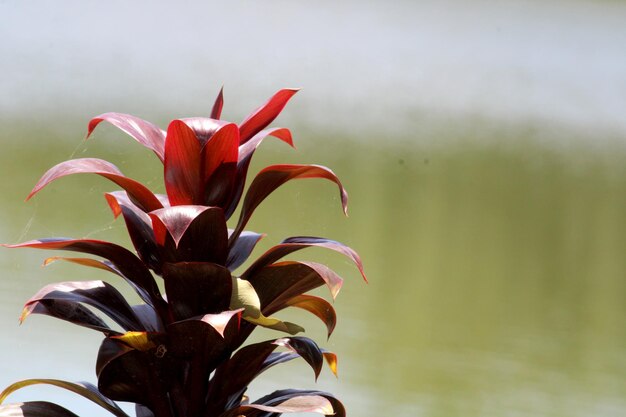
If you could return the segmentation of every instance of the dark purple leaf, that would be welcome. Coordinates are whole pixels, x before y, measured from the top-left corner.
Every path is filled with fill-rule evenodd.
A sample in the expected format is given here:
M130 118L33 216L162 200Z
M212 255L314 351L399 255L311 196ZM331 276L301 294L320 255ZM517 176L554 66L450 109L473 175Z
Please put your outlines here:
M202 179L199 174L201 170L201 144L193 130L182 120L173 120L168 127L165 149L164 174L165 186L169 201L173 205L180 205L201 204L203 195Z
M87 308L76 302L61 300L42 300L32 303L29 307L28 314L41 314L57 318L84 327L108 334L119 334L119 332L113 330L99 317L93 313Z
M287 238L280 244L271 248L254 262L242 276L245 279L259 269L270 264L295 251L310 247L321 247L335 251L344 255L353 261L356 265L365 281L368 282L363 269L362 262L358 254L349 247L339 242L333 240L317 237L301 236Z
M232 290L232 282L230 271L222 266L210 263L184 263L164 264L163 275L168 302L175 321L185 320L195 316L218 313L228 309Z
M89 122L88 129L87 138L91 135L93 131L100 122L105 121L110 123L126 133L147 148L153 150L162 162L164 161L164 154L165 132L152 123L131 115L119 113L104 113L94 118Z
M33 312L38 304L45 301L44 305L51 301L64 301L72 304L81 303L89 305L103 312L117 323L125 330L143 330L131 308L121 294L111 285L102 281L82 281L80 282L66 282L50 284L41 289L32 297L25 304L20 321L22 321L32 312Z
M100 175L114 182L126 190L128 194L134 203L143 210L147 212L158 209L163 207L157 197L148 189L142 184L123 175L116 166L106 161L95 158L81 158L62 162L54 166L44 174L27 197L29 199L51 182L61 177L74 174L89 173Z
M347 193L336 176L332 171L325 167L314 165L274 165L265 168L256 176L249 188L245 196L239 220L234 232L230 237L231 243L236 239L247 223L256 207L269 195L280 186L288 181L295 179L314 178L322 178L327 179L337 184L339 188L344 213L347 213Z
M229 270L233 271L244 263L248 258L256 245L265 235L249 231L243 231L238 238L229 252L226 264Z
M135 411L136 417L154 417L154 413L148 408L139 404L135 404Z
M210 118L219 120L221 116L223 106L224 102L223 95L223 87L222 87L216 99L211 112Z
M278 116L289 100L299 89L282 89L276 93L265 103L248 116L246 118L239 126L241 139L241 144L245 143L253 137L257 133L266 127Z

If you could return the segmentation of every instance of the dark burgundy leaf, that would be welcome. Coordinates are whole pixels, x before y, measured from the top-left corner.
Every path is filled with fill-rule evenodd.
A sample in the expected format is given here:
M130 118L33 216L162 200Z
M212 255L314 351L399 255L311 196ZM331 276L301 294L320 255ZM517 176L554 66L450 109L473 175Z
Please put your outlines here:
M145 331L154 332L162 332L164 329L163 324L153 307L147 304L140 304L138 305L133 305L132 308L135 315L142 325L142 327Z
M244 263L248 258L256 245L265 235L249 231L243 231L235 242L228 254L228 258L226 264L229 270L233 271Z
M131 199L138 207L147 212L158 209L163 207L158 198L148 189L142 184L123 175L115 165L103 160L95 158L81 158L62 162L54 166L44 174L27 197L27 200L51 182L61 177L74 174L89 173L100 175L114 182L126 190Z
M265 168L256 176L249 188L244 199L239 221L230 239L232 243L243 229L257 206L268 196L280 186L290 180L296 179L313 178L322 178L327 179L337 184L339 188L344 213L347 213L347 193L334 173L329 169L325 167L314 165L274 165Z
M235 311L225 311L219 314L211 315L205 315L200 317L173 323L167 328L170 339L170 353L175 363L180 363L179 369L184 372L183 383L183 388L186 393L187 403L190 415L201 415L205 407L205 399L208 387L208 376L218 365L229 357L233 350L232 341L239 329L239 324L241 317L241 310Z
M264 363L271 353L279 346L284 347L299 355L311 365L317 378L323 364L323 355L316 343L310 339L303 337L289 337L248 345L238 350L232 358L217 368L215 375L211 381L207 402L211 410L227 409L238 406L244 392L249 384L258 374L264 370Z
M152 123L131 115L119 113L114 113L110 112L99 115L94 118L89 122L88 129L87 138L91 135L93 131L100 122L105 121L110 123L126 133L147 148L153 150L162 162L164 161L164 154L165 132Z
M259 270L247 278L257 292L261 301L262 310L263 314L272 314L286 307L288 301L296 297L320 286L326 284L334 299L341 288L344 281L325 265L311 262L293 262L289 261L270 265Z
M102 319L80 304L72 301L58 300L44 300L33 302L29 307L28 314L40 314L54 317L84 327L88 328L108 334L119 334L119 332L112 330Z
M223 266L228 255L228 232L222 210L217 207L193 206L176 206L155 211L150 214L157 244L165 250L163 260L173 263L183 261L212 262Z
M246 118L239 126L241 139L241 144L245 143L253 137L257 133L266 127L278 116L289 100L299 89L282 89L276 93L265 103L248 116Z
M202 204L203 188L202 180L199 174L201 170L201 144L193 130L182 120L173 120L168 127L167 136L165 146L164 175L165 186L169 201L173 205L179 205Z
M179 119L183 122L193 131L202 149L211 138L221 127L232 123L225 121L203 117L193 117L189 118Z
M273 136L294 147L292 139L291 132L285 128L275 128L262 131L258 133L251 139L247 142L239 147L239 152L236 177L232 195L228 198L229 205L226 211L226 217L229 218L235 210L240 200L244 188L248 170L253 154L265 138L269 136Z
M139 404L135 404L135 411L136 417L154 417L154 413L148 408Z
M18 248L27 247L39 249L66 250L87 253L108 259L133 286L145 302L158 308L162 308L163 300L157 285L153 277L144 265L139 258L126 249L120 246L109 242L87 239L49 238L48 239L34 240L13 245L3 245L12 248Z
M210 118L215 119L220 119L224 102L223 95L223 87L222 87L216 99L211 112Z
M65 301L72 304L81 303L89 305L103 312L117 323L125 330L143 330L131 308L121 294L111 285L102 281L83 281L79 282L66 282L50 284L40 290L26 302L22 315L20 319L22 321L32 312L41 301Z
M232 289L232 281L230 271L222 266L210 263L184 263L164 264L163 275L168 302L175 321L185 320L192 317L211 313L213 314L228 310Z
M280 244L271 248L254 262L242 276L245 279L259 269L270 264L295 251L310 247L321 247L335 251L344 255L353 261L356 265L365 281L367 281L364 271L362 262L358 254L349 247L339 242L333 240L317 237L301 236L287 238Z

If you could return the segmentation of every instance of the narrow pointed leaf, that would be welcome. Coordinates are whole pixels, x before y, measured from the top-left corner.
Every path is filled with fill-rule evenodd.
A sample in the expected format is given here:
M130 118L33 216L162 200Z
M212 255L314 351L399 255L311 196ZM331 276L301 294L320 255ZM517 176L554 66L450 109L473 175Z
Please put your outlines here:
M336 417L345 417L346 415L345 409L342 403L331 394L322 391L312 390L305 390L287 389L273 392L273 393L265 396L255 401L254 404L259 404L272 406L284 403L286 400L303 396L321 396L328 400L332 406L332 412L326 415L333 415ZM237 414L233 414L234 417Z
M229 270L233 271L244 263L249 257L257 243L266 235L248 231L243 231L235 242L228 254L226 265Z
M337 356L335 353L327 351L323 351L324 358L335 377L338 377L338 361Z
M264 104L249 115L239 126L241 138L241 144L245 143L253 137L257 133L266 127L278 116L289 100L299 89L282 89L276 93Z
M117 275L121 276L120 271L115 268L110 262L98 260L90 258L63 257L62 257L56 256L50 257L44 260L43 266L47 266L55 262L59 261L63 261L77 264L107 271Z
M272 128L274 129L263 130L257 134L247 142L239 147L239 152L236 177L233 189L232 194L229 198L229 205L226 209L226 217L229 218L235 210L239 203L244 189L248 170L253 154L266 137L272 136L277 138L293 147L294 147L291 132L285 128Z
M212 109L210 117L213 119L220 119L224 102L223 95L223 87L222 87L219 92Z
M202 178L198 175L201 169L201 145L193 130L181 120L174 120L169 124L165 146L164 174L165 186L169 201L173 205L181 205L202 204L203 190Z
M320 247L332 250L342 254L347 257L355 263L365 281L367 281L364 271L362 262L358 254L351 248L339 242L332 240L318 237L300 236L287 238L280 244L271 248L254 262L242 276L245 280L257 270L274 262L293 252L310 247Z
M0 395L0 403L4 402L7 396L19 389L33 385L42 384L56 386L73 392L93 402L118 417L129 417L126 413L108 399L98 392L95 392L83 384L75 383L53 379L27 379L13 384L6 388Z
M75 414L62 406L50 402L42 401L29 401L29 402L0 405L0 417L79 417Z
M87 139L101 121L106 121L123 131L145 147L152 150L159 158L163 163L164 157L165 132L152 123L131 115L111 112L98 115L89 122L88 128Z
M39 249L62 250L67 250L86 253L102 257L109 260L116 267L129 283L131 283L141 297L149 304L159 304L162 300L158 287L153 277L143 263L134 255L126 249L118 245L108 242L98 240L84 239L52 238L47 239L34 240L12 245L2 245L11 248L21 248L26 247Z
M231 244L236 239L247 223L256 207L268 196L275 190L283 184L294 179L317 178L324 178L336 183L339 188L344 213L347 213L347 193L339 180L331 170L325 167L314 165L274 165L265 168L256 176L246 194L243 204L238 224L231 236Z
M32 302L22 313L19 321L23 321L29 314L38 314L45 315L69 322L87 328L102 332L106 335L111 334L117 334L120 333L110 328L103 320L88 309L80 304L75 302L62 300L45 300Z
M328 337L330 337L336 325L337 318L336 313L332 305L325 300L319 297L302 294L294 297L284 302L285 307L291 306L300 308L310 312L322 320L326 326L328 331Z
M107 283L102 281L82 281L78 282L66 282L50 284L40 290L26 302L20 321L22 321L34 310L36 305L44 300L49 301L64 301L72 303L81 303L89 305L103 312L126 330L137 330L141 328L131 308L123 297L114 287Z
M162 208L162 204L154 194L142 184L123 175L119 169L114 165L101 159L93 158L83 158L65 161L58 164L53 167L44 174L27 197L27 201L43 188L51 182L59 178L69 175L90 173L102 176L110 180L126 190L128 194L134 203L143 210L147 212Z

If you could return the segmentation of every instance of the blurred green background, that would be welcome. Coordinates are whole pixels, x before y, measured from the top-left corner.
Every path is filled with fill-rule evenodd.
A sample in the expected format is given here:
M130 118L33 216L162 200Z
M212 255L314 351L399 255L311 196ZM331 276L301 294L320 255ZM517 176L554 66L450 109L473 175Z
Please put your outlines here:
M218 3L112 2L104 6L69 0L63 8L49 2L0 2L0 124L0 211L0 241L9 243L48 236L91 237L129 244L123 222L113 220L101 194L116 187L95 175L61 178L26 204L23 199L44 171L63 159L90 156L111 160L127 175L144 181L155 191L162 191L160 162L153 155L110 126L101 125L91 140L83 142L88 119L107 110L131 113L165 126L171 118L207 114L220 85L225 84L225 119L239 121L280 87L303 86L274 125L291 127L298 150L269 139L256 154L251 173L271 163L317 163L333 168L350 193L349 218L343 217L336 188L320 180L289 182L259 207L249 229L269 233L255 254L291 235L320 235L345 242L361 253L370 282L364 285L353 265L337 254L311 249L298 256L328 263L347 280L335 304L340 318L335 334L326 342L322 324L299 312L286 312L285 318L304 323L308 334L339 355L339 380L326 371L316 384L306 364L296 363L271 370L251 388L252 398L282 387L319 387L338 394L352 416L494 416L616 417L626 415L626 256L626 79L626 4L619 2L400 2L291 3L279 1ZM20 329L16 324L23 302L47 282L82 279L106 279L124 289L122 284L102 273L65 265L39 266L48 252L0 250L0 325L2 330L0 386L31 376L95 381L93 366L100 335L43 317L31 317ZM106 415L89 404L57 390L33 387L10 398L57 400L82 415ZM272 331L259 331L255 338L275 337Z

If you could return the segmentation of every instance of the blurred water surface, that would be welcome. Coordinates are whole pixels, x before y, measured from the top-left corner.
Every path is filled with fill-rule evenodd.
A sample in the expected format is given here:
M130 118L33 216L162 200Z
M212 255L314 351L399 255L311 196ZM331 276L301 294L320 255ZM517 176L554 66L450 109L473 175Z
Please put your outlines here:
M342 216L335 186L311 180L288 183L259 208L250 229L269 233L257 253L289 235L322 235L351 244L363 257L371 283L365 286L355 268L339 255L311 249L300 257L330 263L347 281L335 304L340 318L336 333L326 343L322 324L294 311L283 316L305 323L307 334L340 355L340 379L325 371L316 386L307 365L296 363L274 369L251 387L253 397L284 386L319 387L335 392L346 402L351 415L369 417L384 415L413 416L621 416L626 414L626 331L623 324L625 318L626 176L623 149L556 149L519 137L515 146L466 139L448 145L424 144L408 148L392 144L364 145L354 138L299 132L296 152L270 140L261 148L251 173L272 162L309 162L330 165L342 179L351 195L349 219ZM96 156L114 161L126 174L147 182L156 191L162 190L160 165L156 158L112 129L103 128L92 141L74 147L37 145L42 132L32 131L23 141L11 140L0 158L4 178L0 230L3 240L10 242L48 236L88 236L129 245L123 222L113 221L101 194L116 188L97 176L67 177L56 182L26 204L22 199L46 168L67 157ZM26 377L50 377L94 381L93 364L100 337L93 332L35 315L20 328L16 324L22 303L47 282L81 279L107 279L123 290L125 286L105 274L69 265L38 266L47 255L39 250L0 250L0 325L3 330L1 386ZM38 397L63 401L77 411L94 409L88 404L53 390L31 388L13 396L14 400ZM256 338L276 337L272 331L260 331Z

